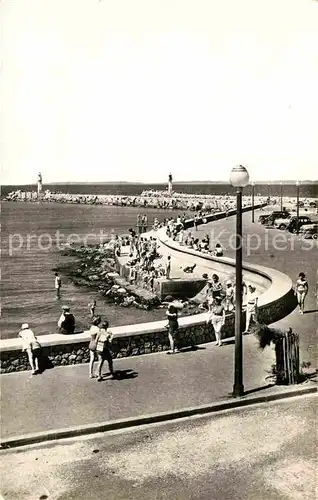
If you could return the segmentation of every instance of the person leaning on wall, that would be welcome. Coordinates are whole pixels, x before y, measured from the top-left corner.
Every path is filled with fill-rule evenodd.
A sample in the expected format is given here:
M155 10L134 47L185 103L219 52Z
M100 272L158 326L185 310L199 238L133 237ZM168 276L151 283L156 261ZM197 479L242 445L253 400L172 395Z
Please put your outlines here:
M39 373L39 359L41 351L41 346L34 334L27 323L23 323L20 330L18 334L22 341L22 351L25 351L27 353L30 366L32 371L32 375L35 375Z

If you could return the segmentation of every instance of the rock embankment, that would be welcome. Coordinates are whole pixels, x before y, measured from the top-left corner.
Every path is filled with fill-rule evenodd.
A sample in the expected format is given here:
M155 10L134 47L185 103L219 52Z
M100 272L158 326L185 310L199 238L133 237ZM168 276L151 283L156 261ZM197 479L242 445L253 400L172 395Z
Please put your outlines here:
M113 249L103 245L74 247L64 250L63 254L73 259L63 266L59 267L59 271L68 276L74 285L79 286L86 287L98 292L109 301L123 307L135 307L141 309L149 310L155 307L159 306L160 302L157 296L149 291L127 283L116 271L116 266Z

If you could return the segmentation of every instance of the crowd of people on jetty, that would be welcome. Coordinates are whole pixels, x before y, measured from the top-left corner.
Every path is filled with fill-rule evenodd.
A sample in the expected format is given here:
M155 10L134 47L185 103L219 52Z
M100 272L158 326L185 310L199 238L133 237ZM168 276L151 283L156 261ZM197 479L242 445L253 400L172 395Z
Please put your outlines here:
M129 236L123 237L116 235L112 241L108 243L108 249L110 245L117 257L122 256L122 252L129 255L129 260L125 263L129 270L128 280L130 284L135 284L153 292L155 291L156 279L164 277L170 280L171 264L171 259L168 257L164 263L159 250L160 246L155 235L155 231L165 226L167 236L187 247L197 251L218 257L223 257L223 250L220 243L216 243L213 249L208 233L204 238L200 239L193 234L189 229L186 233L184 228L187 220L186 214L180 215L175 219L171 218L166 218L161 222L155 217L151 228L154 231L152 235L146 235L142 232L148 227L148 220L143 214L138 214L137 219L137 229L141 232L137 232L132 228L129 229ZM198 219L204 217L205 213L201 211L194 216L193 225L195 233L198 228ZM183 268L184 273L193 273L195 266L190 265Z
M35 191L27 192L20 190L9 192L4 198L5 201L45 202L79 204L121 206L159 209L192 211L205 210L209 211L214 210L223 210L235 208L235 196L229 195L209 195L177 193L173 192L169 196L167 191L145 191L139 195L102 195L74 194L57 192L53 192L46 190L39 194ZM251 196L243 196L243 206L251 204ZM255 203L262 203L266 201L266 197L255 197Z

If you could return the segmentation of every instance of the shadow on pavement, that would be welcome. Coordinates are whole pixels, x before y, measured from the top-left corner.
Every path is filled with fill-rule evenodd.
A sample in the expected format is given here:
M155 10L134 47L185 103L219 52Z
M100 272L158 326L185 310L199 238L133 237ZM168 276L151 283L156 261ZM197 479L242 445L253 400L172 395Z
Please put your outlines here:
M180 347L180 353L185 353L192 352L200 350L205 350L206 348L207 347L199 346L193 345L195 346L185 347Z
M39 368L38 373L41 374L46 370L55 368L51 360L46 355L42 354L39 357Z
M234 345L235 343L235 339L231 340L223 339L223 345Z
M276 385L274 384L276 383L272 383L259 387L246 391L244 391L244 396L247 395L262 391L263 390L270 388Z
M318 309L314 309L310 310L304 311L304 315L305 314L315 313L318 312Z
M131 369L127 369L123 370L115 370L114 374L112 379L117 380L131 379L134 378L138 377L138 373ZM103 377L110 375L111 375L110 372L103 374Z

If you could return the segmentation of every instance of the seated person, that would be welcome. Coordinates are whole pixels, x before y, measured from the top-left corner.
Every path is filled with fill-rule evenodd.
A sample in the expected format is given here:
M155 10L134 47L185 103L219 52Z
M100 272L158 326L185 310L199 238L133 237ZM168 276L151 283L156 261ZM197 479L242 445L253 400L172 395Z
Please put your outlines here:
M58 327L61 333L66 334L73 334L75 329L75 319L74 315L70 312L70 308L67 306L63 306L62 309L62 313L58 321Z
M193 273L194 269L196 266L196 264L195 264L191 266L185 266L183 269L184 272L187 273Z
M193 249L195 250L199 250L199 240L198 238L194 240L193 245Z
M215 247L214 254L217 257L222 257L223 255L223 250L220 244L218 242Z

